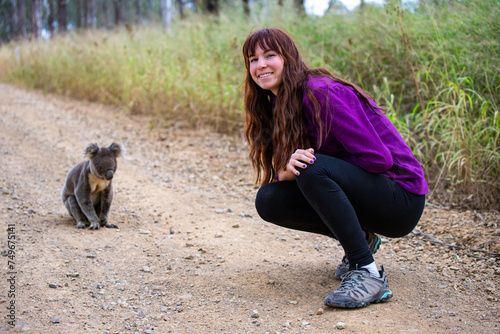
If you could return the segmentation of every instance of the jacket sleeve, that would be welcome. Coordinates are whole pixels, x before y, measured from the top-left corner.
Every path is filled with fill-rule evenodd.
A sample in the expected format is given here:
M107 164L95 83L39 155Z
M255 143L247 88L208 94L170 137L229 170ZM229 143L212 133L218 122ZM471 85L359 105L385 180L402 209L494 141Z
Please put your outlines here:
M360 100L356 91L351 88L338 84L330 84L326 83L313 91L321 107L321 118L328 128L328 135L333 135L338 142L340 143L347 153L343 159L368 171L375 173L384 173L393 166L393 160L391 152L383 142L371 121L369 117L387 117L384 115L376 115L372 109L365 103Z

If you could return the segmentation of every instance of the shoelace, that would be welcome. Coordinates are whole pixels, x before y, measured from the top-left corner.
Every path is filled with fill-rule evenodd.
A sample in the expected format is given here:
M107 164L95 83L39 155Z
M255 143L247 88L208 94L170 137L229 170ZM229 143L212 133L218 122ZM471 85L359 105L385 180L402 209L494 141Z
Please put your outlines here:
M349 290L355 287L355 286L359 281L363 281L364 279L363 271L362 271L353 270L346 273L341 276L342 281L339 288L336 290L342 291Z

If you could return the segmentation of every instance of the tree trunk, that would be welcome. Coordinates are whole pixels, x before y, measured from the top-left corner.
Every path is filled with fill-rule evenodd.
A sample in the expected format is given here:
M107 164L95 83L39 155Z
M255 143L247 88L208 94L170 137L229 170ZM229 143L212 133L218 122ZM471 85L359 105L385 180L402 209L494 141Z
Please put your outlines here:
M219 4L218 0L206 0L206 7L207 11L209 14L218 15L219 11Z
M103 22L104 27L105 29L109 29L110 25L109 23L109 19L108 10L107 1L103 1L102 4Z
M248 17L250 14L249 0L242 0L243 5L244 15Z
M171 25L171 4L172 4L171 0L161 0L161 14L163 27L166 29L169 29Z
M136 24L140 24L141 20L142 10L141 5L141 1L139 0L135 0L135 20L134 20Z
M78 29L82 27L82 1L84 0L77 0L76 3L77 7L76 8L76 16L77 14L76 21L76 28Z
M42 0L32 0L32 30L33 38L36 40L40 38L41 38L42 24Z
M20 33L20 27L19 23L20 19L19 17L20 13L19 12L19 8L18 4L16 0L11 0L12 13L11 30L12 34L12 38L14 39L18 37Z
M67 27L66 6L66 0L57 0L57 15L58 31L64 32L67 31Z
M120 26L122 19L122 15L121 0L114 0L114 4L115 20L115 25L116 27Z
M48 18L48 26L51 38L52 36L53 38L54 29L55 11L55 9L54 0L48 0L49 11Z
M90 4L89 2L90 8L89 7L90 16L90 20L92 28L92 29L96 29L97 27L97 19L96 4L96 0L90 0Z
M185 18L184 9L184 5L183 0L176 0L177 2L179 12L179 16L182 20L183 19Z
M154 18L153 5L153 0L148 0L148 20L151 22L153 22Z
M83 0L83 27L84 29L88 29L88 25L89 11L89 0Z

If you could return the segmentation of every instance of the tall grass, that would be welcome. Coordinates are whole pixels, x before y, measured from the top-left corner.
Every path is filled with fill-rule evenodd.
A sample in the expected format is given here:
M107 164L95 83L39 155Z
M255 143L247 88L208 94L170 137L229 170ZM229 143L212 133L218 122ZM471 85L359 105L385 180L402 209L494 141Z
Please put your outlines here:
M210 126L219 131L239 131L243 124L241 85L245 76L241 53L242 43L251 30L264 26L276 26L285 29L294 37L307 63L313 67L322 66L360 85L372 93L413 149L423 166L431 188L431 198L450 205L500 209L500 67L500 10L496 1L471 0L453 3L444 7L426 6L413 12L388 5L382 8L367 5L364 10L346 14L329 13L323 17L297 17L290 7L278 10L272 2L266 14L245 18L240 10L227 7L218 18L206 18L194 15L183 21L175 22L168 33L158 27L137 27L109 32L98 31L74 33L45 42L31 43L12 43L0 49L0 80L45 91L118 106L130 112L150 115L161 124L183 121L193 126Z

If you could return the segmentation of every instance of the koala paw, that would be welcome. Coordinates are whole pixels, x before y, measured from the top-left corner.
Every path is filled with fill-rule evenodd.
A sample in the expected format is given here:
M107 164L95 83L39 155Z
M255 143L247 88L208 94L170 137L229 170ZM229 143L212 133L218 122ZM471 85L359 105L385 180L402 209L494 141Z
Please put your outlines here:
M82 229L86 227L86 222L82 221L78 222L77 223L77 227L78 229Z
M95 223L91 223L91 226L90 224L89 230L98 230L100 228L100 224L97 222L93 222Z
M114 224L106 223L104 226L107 228L118 228L118 226Z

